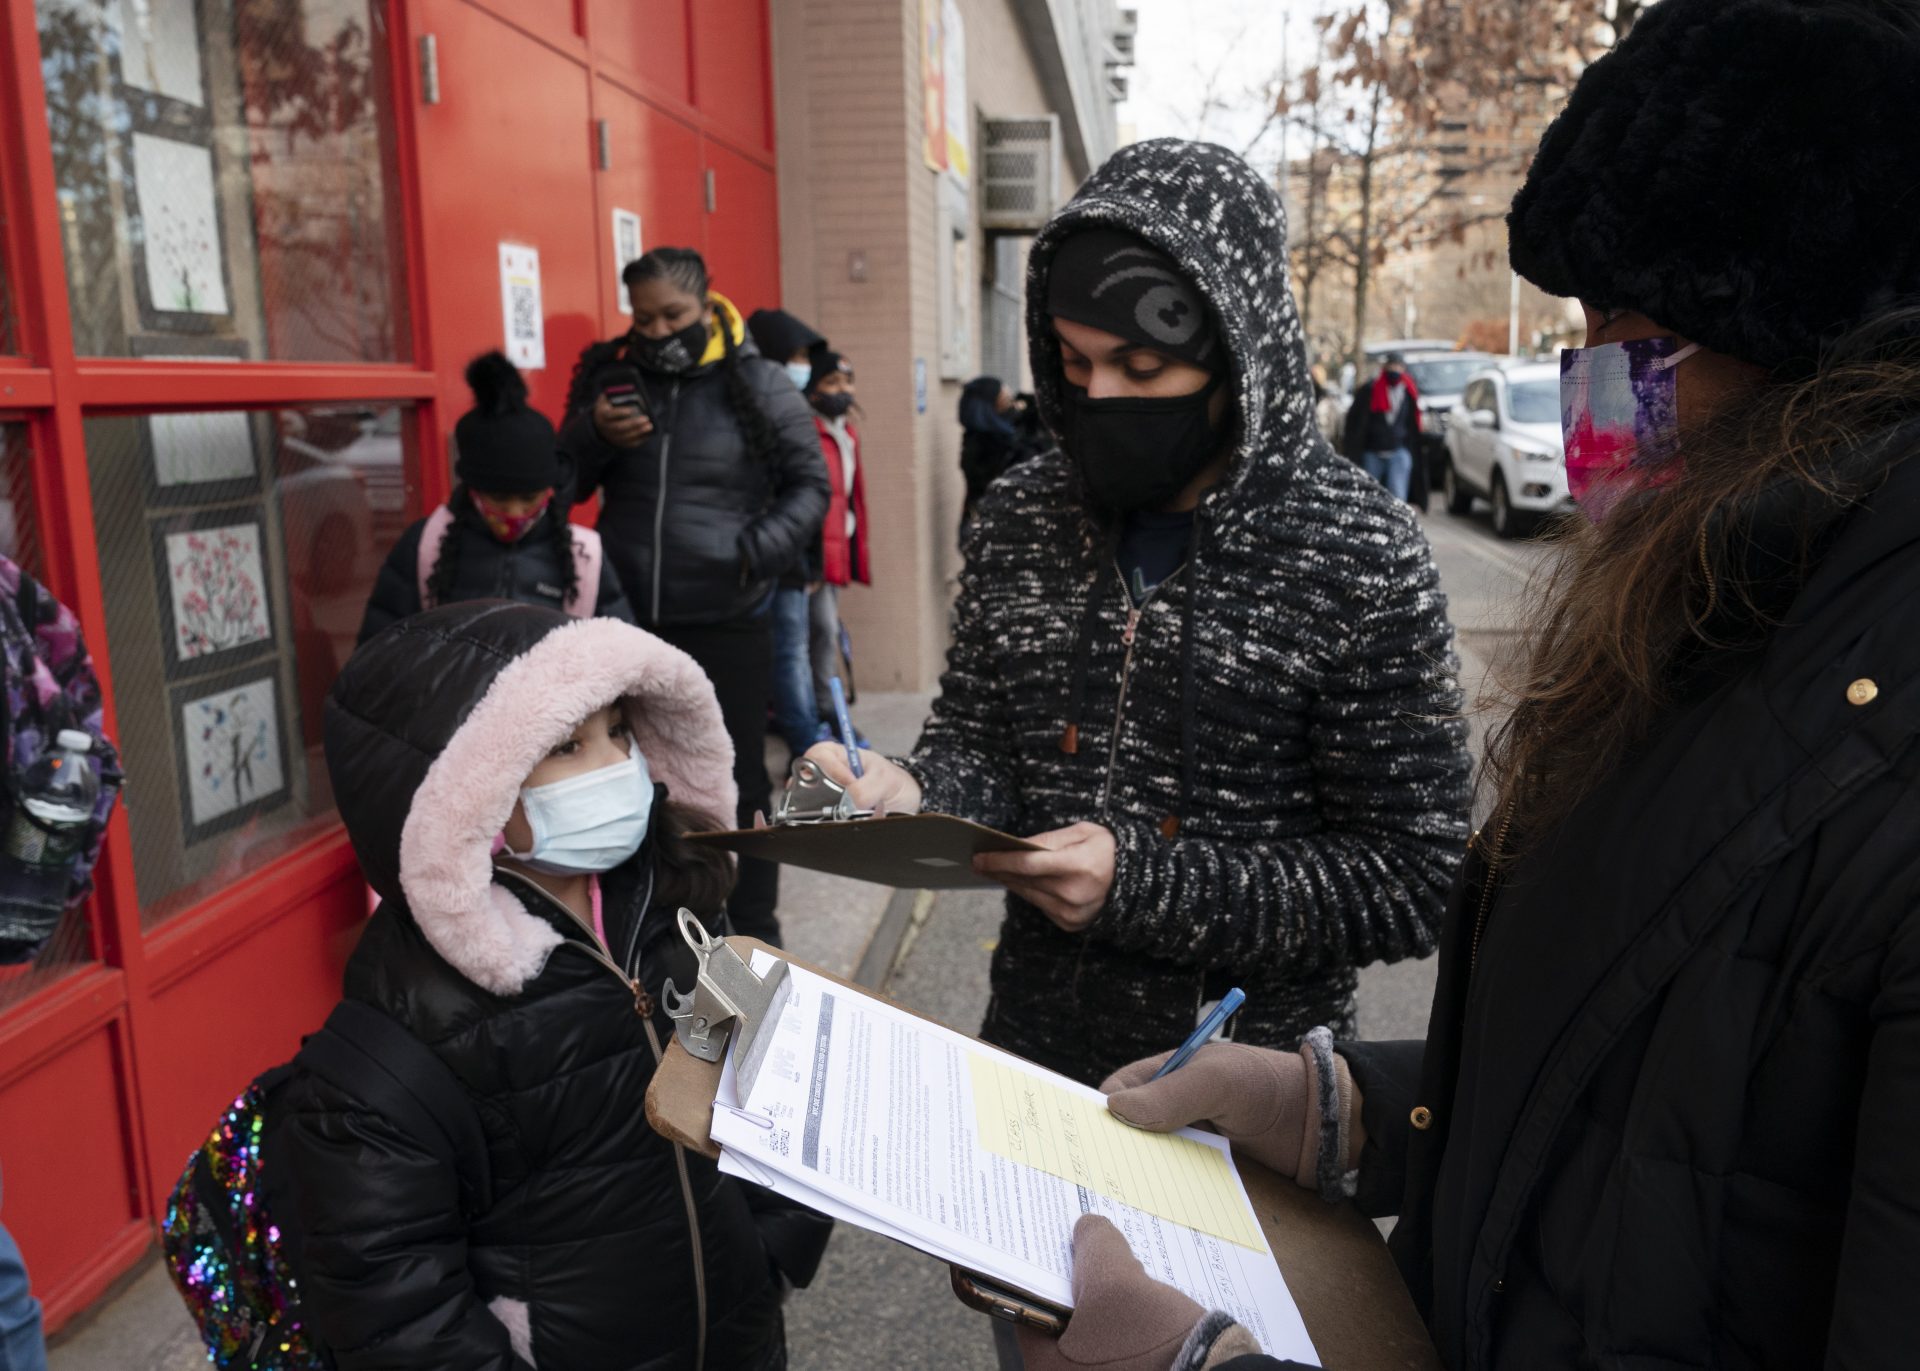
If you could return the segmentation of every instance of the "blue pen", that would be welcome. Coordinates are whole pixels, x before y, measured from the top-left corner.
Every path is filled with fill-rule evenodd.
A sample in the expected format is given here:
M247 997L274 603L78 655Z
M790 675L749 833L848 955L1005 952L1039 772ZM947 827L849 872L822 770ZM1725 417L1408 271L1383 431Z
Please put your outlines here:
M1244 1004L1246 997L1242 989L1236 987L1231 989L1185 1041L1150 1079L1156 1080L1181 1067L1218 1032L1226 1020Z
M862 778L864 773L848 708L844 688L839 676L830 677L830 687L837 726L847 753L850 770L856 779Z

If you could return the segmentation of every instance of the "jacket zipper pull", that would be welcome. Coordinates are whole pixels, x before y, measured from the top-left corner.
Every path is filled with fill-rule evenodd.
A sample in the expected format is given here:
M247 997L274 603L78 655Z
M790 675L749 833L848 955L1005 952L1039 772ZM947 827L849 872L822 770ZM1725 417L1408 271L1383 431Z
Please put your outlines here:
M1130 608L1126 625L1122 637L1122 644L1131 647L1135 640L1137 627L1141 617L1141 610L1137 608Z

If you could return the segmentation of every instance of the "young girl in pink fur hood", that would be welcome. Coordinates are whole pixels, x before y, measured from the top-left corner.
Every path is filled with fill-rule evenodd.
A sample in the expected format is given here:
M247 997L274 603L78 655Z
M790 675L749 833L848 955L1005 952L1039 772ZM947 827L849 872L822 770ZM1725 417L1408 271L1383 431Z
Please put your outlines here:
M692 962L672 916L684 904L714 926L733 877L726 858L683 842L683 833L735 812L731 751L712 687L691 658L633 626L523 605L479 600L415 615L363 646L347 665L326 706L326 753L338 805L367 877L382 899L346 969L345 995L386 1013L429 1047L473 1100L486 1136L488 1194L463 1204L460 1177L400 1121L312 1072L293 1080L281 1137L302 1231L303 1313L342 1371L491 1371L544 1366L574 1371L785 1366L779 1288L809 1278L824 1241L823 1220L770 1203L650 1131L642 1101L670 1027L659 1004L663 980L691 983Z

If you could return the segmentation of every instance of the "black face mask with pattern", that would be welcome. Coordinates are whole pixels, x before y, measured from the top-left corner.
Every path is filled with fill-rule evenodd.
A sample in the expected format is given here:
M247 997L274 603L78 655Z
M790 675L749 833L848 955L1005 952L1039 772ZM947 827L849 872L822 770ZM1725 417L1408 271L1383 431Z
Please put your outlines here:
M1210 415L1211 400L1225 380L1217 373L1198 391L1174 397L1115 397L1092 400L1083 388L1066 386L1061 421L1061 446L1079 469L1093 503L1102 511L1116 514L1155 509L1170 503L1217 455L1226 436Z
M633 360L650 370L673 375L683 374L693 369L705 352L709 335L708 319L704 313L691 324L663 338L648 338L636 333L632 334L629 350Z

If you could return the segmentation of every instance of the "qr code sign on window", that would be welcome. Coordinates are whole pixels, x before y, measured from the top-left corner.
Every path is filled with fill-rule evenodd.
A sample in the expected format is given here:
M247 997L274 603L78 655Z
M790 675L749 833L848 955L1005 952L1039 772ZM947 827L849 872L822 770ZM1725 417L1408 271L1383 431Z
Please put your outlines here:
M544 322L538 249L522 244L501 243L500 248L500 273L503 335L507 357L523 370L545 368Z
M538 305L536 293L531 283L516 281L510 284L511 313L510 318L510 335L514 340L530 342L538 338L539 332Z

